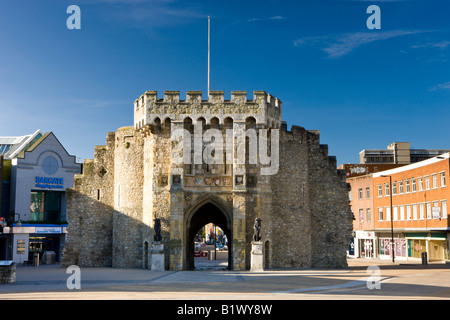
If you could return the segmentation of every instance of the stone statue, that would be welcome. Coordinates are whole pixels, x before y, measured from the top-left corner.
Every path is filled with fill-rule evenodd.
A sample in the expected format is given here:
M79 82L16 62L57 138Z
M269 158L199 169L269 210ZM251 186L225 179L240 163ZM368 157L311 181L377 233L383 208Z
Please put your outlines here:
M154 222L154 233L155 231L154 237L154 241L156 242L160 242L162 240L161 231L161 223L160 219L155 219Z
M261 220L260 218L256 218L255 220L254 227L254 232L253 241L255 242L259 242L261 239L260 230L261 232Z

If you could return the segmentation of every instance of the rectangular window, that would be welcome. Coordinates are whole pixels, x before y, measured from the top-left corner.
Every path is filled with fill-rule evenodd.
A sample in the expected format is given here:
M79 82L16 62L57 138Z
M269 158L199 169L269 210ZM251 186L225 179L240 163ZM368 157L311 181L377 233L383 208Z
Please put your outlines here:
M441 214L439 210L438 213L433 214L433 211L432 214L432 218L435 219L439 219L441 218ZM433 208L439 208L439 201L434 201L433 204Z
M407 220L411 220L412 218L411 206L409 205L407 205L406 208L406 218Z
M366 221L369 222L371 221L370 210L370 208L367 208L366 211Z
M378 207L379 221L383 221L383 209L381 206L379 209Z
M402 206L400 206L400 211L399 209L400 213L400 220L403 220L401 221L405 220L405 208L402 204Z
M411 191L410 184L410 180L406 180L405 183L406 189L406 193L410 193Z
M425 176L425 190L429 190L430 188L430 180L429 176Z
M350 192L352 191L348 192L349 201L352 201L352 192Z
M446 185L445 172L442 172L440 173L441 187L445 187Z
M433 189L438 188L438 183L437 174L432 174L432 177Z
M398 184L399 182L399 194L403 194L404 190L403 189L403 181L399 181Z
M429 202L427 203L426 204L426 211L427 219L431 219L432 210L431 203Z
M397 193L397 182L393 182L392 187L393 191L393 195L396 195Z
M393 208L393 221L397 221L398 219L398 208L399 207L395 206Z
M416 179L412 179L412 192L416 192Z
M447 211L447 201L445 200L443 200L441 201L442 209L441 215L443 219L446 219L448 214Z
M418 179L418 185L419 191L423 191L423 178L421 177L419 178Z
M418 219L418 211L417 204L413 204L412 208L413 214L413 219L416 220Z
M360 222L362 222L364 221L364 209L361 209L359 210Z
M361 200L363 199L363 190L364 189L360 188L358 190L358 199Z
M390 187L388 183L386 183L385 186L385 196L389 196L390 194Z
M30 206L30 220L35 222L52 221L60 221L61 217L61 192L49 191L31 191Z
M386 221L390 221L391 219L391 212L390 207L386 207L385 209L386 213Z
M380 185L377 186L378 192L378 197L382 197L382 186Z
M366 187L366 199L370 199L370 187Z
M420 219L424 219L425 214L424 216L424 214L425 210L424 205L422 202L420 205L419 203L419 207Z

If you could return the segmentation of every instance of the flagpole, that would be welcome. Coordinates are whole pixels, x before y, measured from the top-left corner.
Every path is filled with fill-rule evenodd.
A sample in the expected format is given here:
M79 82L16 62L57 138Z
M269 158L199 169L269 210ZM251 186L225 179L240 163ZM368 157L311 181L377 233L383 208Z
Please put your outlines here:
M208 16L208 89L207 87L208 93L208 98L209 100L210 86L210 16Z

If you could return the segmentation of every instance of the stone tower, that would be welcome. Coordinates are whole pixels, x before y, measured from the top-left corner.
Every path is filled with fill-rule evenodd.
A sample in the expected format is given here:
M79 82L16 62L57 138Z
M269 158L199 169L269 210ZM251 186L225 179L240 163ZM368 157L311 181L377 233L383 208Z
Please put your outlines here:
M75 177L74 188L67 192L68 232L62 265L130 267L135 268L149 268L154 218L161 220L166 270L194 269L194 237L201 227L210 222L214 223L224 231L229 241L229 270L245 270L249 268L253 226L256 216L262 220L261 238L264 243L265 268L346 267L346 253L351 235L353 215L350 210L344 173L336 170L336 158L328 156L327 146L320 144L318 132L295 126L289 132L281 117L281 101L263 91L254 91L252 100L248 100L245 91L231 91L231 100L225 100L223 91L211 91L207 100L202 100L202 92L188 90L185 100L181 100L179 91L166 91L160 100L156 91L148 91L134 102L134 126L121 128L107 135L107 145L96 147L94 160L85 160L82 174Z

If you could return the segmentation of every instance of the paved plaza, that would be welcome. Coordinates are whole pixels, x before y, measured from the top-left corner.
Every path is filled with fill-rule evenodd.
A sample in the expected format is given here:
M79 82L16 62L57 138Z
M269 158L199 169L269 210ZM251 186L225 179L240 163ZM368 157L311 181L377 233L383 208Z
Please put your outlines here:
M201 270L189 271L172 271L154 272L142 269L80 268L80 289L68 289L68 279L73 274L58 265L42 265L38 267L17 266L16 283L8 285L0 285L0 300L32 299L83 300L249 300L321 300L362 299L366 300L381 299L414 299L423 300L450 299L450 264L434 263L423 266L419 263L391 262L377 260L349 259L349 269L311 269L289 270L268 270L263 272L235 271L224 270L224 262L219 261L212 264L205 261L197 267Z

